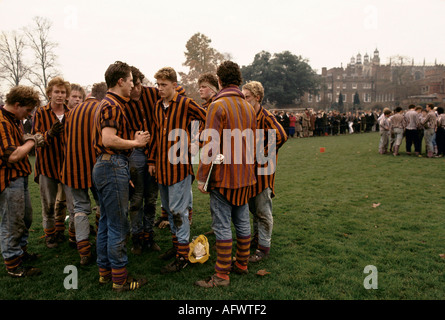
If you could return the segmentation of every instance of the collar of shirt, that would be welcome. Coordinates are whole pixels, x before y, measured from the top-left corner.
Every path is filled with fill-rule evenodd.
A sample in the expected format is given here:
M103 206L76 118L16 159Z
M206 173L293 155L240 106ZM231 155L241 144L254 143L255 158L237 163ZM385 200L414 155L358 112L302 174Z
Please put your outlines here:
M130 101L130 98L129 97L127 98L119 95L110 91L109 91L106 93L110 95L114 98L123 105L124 105Z
M172 102L176 102L177 100L177 98L179 94L180 93L176 92L175 93L172 99L167 103L162 99L161 101L163 105L165 111L169 106L170 106Z
M10 119L13 122L17 124L21 123L19 122L21 121L17 119L15 115L15 114L12 113L8 111L4 108L2 108L4 107L0 108L0 112L2 112L6 118Z
M227 96L238 96L244 99L245 99L244 95L243 94L236 85L230 85L227 87L222 89L215 98L215 100L219 99L219 98Z

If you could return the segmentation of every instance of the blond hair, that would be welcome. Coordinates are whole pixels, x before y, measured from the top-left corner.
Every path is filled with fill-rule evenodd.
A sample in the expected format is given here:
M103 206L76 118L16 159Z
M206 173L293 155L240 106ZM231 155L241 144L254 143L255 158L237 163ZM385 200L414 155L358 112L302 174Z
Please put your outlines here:
M48 83L48 87L46 89L46 93L47 97L50 97L50 93L51 94L54 87L56 86L60 86L65 87L66 91L66 96L69 97L71 91L71 87L69 82L64 80L62 77L55 77Z
M177 82L177 76L176 72L173 68L169 67L163 67L165 68L161 68L159 71L158 70L154 76L155 80L156 79L168 80L172 82Z
M261 83L257 81L250 81L241 88L250 91L255 98L259 98L259 103L261 103L264 97L264 89Z

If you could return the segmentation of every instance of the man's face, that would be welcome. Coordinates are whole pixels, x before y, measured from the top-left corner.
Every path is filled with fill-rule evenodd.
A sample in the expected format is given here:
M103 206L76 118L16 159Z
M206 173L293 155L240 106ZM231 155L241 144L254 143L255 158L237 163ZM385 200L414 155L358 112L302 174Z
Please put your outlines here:
M130 74L128 77L124 78L123 77L121 81L120 79L121 92L123 96L123 97L128 98L131 96L131 92L134 86L133 81L133 77L131 73Z
M52 103L58 105L63 105L65 102L67 98L67 92L65 86L57 86L57 85L53 87L49 97Z
M71 109L78 105L78 104L83 102L83 96L81 92L77 90L73 90L71 93L69 98L68 99L68 108Z
M131 96L130 94L131 99L137 101L140 99L142 90L142 84L140 80L141 79L135 79L137 80L133 80L134 84L134 86L132 90L131 91Z
M163 79L157 79L157 84L159 91L159 95L163 98L170 98L174 95L177 84L176 82L173 82L169 80Z
M245 97L246 101L253 106L255 106L256 105L258 101L257 100L254 96L250 90L244 89L243 88L242 92Z
M206 101L208 100L215 94L213 90L212 91L206 82L200 84L199 89L200 98Z
M33 109L34 111L34 106L24 106L24 107L17 105L16 111L15 112L15 116L18 120L22 120L26 119L30 114L31 116Z

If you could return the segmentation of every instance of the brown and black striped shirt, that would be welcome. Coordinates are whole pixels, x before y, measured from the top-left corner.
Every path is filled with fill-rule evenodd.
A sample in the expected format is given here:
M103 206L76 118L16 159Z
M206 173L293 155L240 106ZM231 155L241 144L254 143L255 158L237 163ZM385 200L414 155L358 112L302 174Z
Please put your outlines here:
M131 155L132 149L122 150L111 149L104 146L102 140L102 129L106 127L111 127L117 130L116 135L121 138L126 140L130 140L132 136L131 131L131 125L124 111L126 103L128 103L129 98L125 98L111 92L107 92L106 96L104 97L96 111L94 119L94 124L93 145L96 151L96 156L103 154L121 154L127 156Z
M202 151L205 157L212 159L217 155L211 154L211 144L219 145L219 153L224 155L225 158L223 164L214 165L212 171L208 190L215 189L219 191L231 204L239 206L247 203L250 195L251 186L256 183L255 170L255 144L256 116L255 111L251 105L245 100L241 91L235 86L230 86L220 91L208 109L205 130L214 130L219 136L217 141L210 140L204 137L206 143ZM234 150L237 144L232 137L230 141L226 141L224 130L229 134L236 132L251 134L254 140L249 142L247 136L242 136L241 141L241 150ZM209 174L211 163L207 164L201 161L198 170L198 181L205 182ZM224 149L225 143L228 143L231 150L230 155L224 154Z
M264 144L262 148L266 157L272 154L271 150L268 150L269 138L268 130L275 130L276 138L275 162L269 162L261 164L257 161L256 175L257 183L251 187L251 197L253 197L260 193L267 188L271 188L273 197L275 194L275 172L278 159L278 149L287 141L288 137L283 127L278 122L276 118L272 113L261 106L257 114L257 132L256 130L257 143L262 143ZM264 130L264 135L262 141L259 141L260 136L259 132L260 128ZM257 146L257 152L261 152L259 144ZM261 174L264 169L264 173L271 172L271 174ZM271 166L275 165L275 167L268 167Z
M92 172L96 160L96 156L93 144L93 127L95 113L101 102L94 98L89 98L68 112L65 122L65 153L61 176L61 182L70 187L77 189L84 189L93 187Z
M190 125L193 120L206 121L206 111L193 100L184 96L175 93L174 97L167 108L164 108L163 99L158 100L155 109L153 121L153 133L150 145L149 165L156 165L156 174L157 182L164 185L169 186L184 180L190 174L194 176L189 145L190 147Z
M36 148L35 171L35 182L39 183L39 175L44 175L47 177L59 180L64 157L64 132L60 133L60 135L52 137L49 132L53 124L59 120L56 114L52 111L51 102L48 105L38 108L35 113L33 121L33 128L32 130L33 134L39 133L43 135L46 143L43 147ZM61 123L64 123L66 114L69 110L65 105L65 116Z
M0 193L4 191L8 186L11 181L19 177L24 177L28 176L33 172L27 155L22 159L15 163L9 163L8 160L11 154L20 146L24 144L23 137L24 131L21 122L17 120L14 114L9 112L3 108L0 108Z

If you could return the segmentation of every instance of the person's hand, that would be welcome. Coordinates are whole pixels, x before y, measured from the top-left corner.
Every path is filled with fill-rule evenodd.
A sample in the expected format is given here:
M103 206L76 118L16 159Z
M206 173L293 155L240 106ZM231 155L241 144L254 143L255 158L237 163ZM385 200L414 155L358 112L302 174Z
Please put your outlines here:
M40 134L38 133L34 135L30 134L25 134L23 137L24 142L28 141L29 140L33 140L35 144L35 147L42 147L45 143L44 137Z
M49 131L49 135L53 137L60 135L61 132L63 131L64 127L63 123L59 122L61 121L56 121L52 126L50 130Z
M209 194L209 192L204 190L205 183L198 181L198 189L201 193L208 194Z
M149 171L150 176L154 176L156 173L156 167L153 165L149 165L148 169Z
M147 130L146 132L142 131L137 131L135 135L135 139L134 140L138 143L138 147L145 147L150 140L150 134Z
M169 222L168 220L164 220L160 222L158 227L159 229L163 229L167 227L168 225L169 227Z

